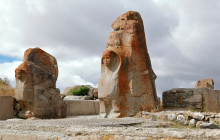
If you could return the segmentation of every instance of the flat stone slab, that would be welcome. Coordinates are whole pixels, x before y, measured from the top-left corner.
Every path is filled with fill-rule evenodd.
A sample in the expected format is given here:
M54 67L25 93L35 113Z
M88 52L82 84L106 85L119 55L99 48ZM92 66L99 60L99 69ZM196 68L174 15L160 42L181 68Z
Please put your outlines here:
M14 116L13 111L13 107L14 97L10 96L0 96L0 120L4 120L13 118Z
M99 114L100 110L100 108L99 101L97 100L82 100L72 99L70 100L64 100L64 101L67 105L67 109L66 114L67 112L66 116L70 116L85 115L95 115Z

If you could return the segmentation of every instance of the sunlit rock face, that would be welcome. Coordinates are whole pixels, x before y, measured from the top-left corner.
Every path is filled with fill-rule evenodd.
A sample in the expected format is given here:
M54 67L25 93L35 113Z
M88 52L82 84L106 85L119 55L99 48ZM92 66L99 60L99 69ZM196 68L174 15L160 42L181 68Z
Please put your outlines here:
M119 17L113 22L112 27L114 31L110 33L108 38L106 50L103 52L101 64L101 77L99 81L98 96L100 101L101 113L106 113L105 117L112 116L120 117L131 116L135 115L138 111L149 111L156 108L157 100L155 85L156 76L152 70L150 58L148 53L147 48L144 29L143 22L139 13L134 11L129 11Z
M24 112L27 118L33 116L41 118L48 118L61 117L62 113L61 109L63 105L60 95L60 90L56 88L56 82L58 75L58 67L56 59L51 55L47 53L39 48L31 48L26 50L24 54L24 58L23 62L15 71L16 85L15 96L17 100L18 100L22 107L22 112Z
M207 88L214 89L214 83L213 79L209 78L207 79L203 79L196 82L195 87L196 88Z

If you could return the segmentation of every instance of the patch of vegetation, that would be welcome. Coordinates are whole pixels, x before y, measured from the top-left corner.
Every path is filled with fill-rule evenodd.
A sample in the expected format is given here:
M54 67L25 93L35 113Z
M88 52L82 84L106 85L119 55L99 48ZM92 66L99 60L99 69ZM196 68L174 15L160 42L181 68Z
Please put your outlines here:
M10 86L10 83L8 79L7 78L3 78L5 79L0 78L0 85L3 85Z
M70 92L71 95L76 96L83 96L88 95L89 88L85 86L81 86L80 88L72 89Z

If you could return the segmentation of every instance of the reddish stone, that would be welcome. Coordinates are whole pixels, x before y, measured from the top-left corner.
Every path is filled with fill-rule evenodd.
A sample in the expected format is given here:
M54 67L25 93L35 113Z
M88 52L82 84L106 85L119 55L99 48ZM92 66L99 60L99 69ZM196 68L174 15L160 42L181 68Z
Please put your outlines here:
M143 22L139 13L133 11L129 11L118 18L113 22L112 27L114 31L110 33L108 40L106 50L103 52L101 68L101 77L99 81L98 96L100 100L101 108L101 112L106 112L106 117L113 112L118 113L118 117L131 116L135 115L138 111L149 111L156 108L157 96L156 97L155 80L156 76L152 70L150 58L147 49L144 30Z
M43 118L61 117L61 111L62 101L60 97L60 93L59 89L56 89L56 82L58 75L58 68L56 58L51 55L47 53L39 48L31 48L27 50L26 49L24 56L24 61L15 71L16 83L16 87L15 96L22 106L22 110L27 110L31 113L27 116L33 117L32 116Z
M195 88L209 88L214 89L214 83L213 79L209 78L210 79L204 79L197 81L197 82L195 86Z

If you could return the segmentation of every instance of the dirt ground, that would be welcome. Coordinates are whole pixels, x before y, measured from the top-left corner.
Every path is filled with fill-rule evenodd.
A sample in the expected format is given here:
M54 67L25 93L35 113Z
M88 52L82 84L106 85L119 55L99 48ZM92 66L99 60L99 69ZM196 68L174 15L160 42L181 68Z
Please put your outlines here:
M105 140L118 139L136 139L134 140L143 139L220 139L220 129L204 129L182 128L170 128L170 122L160 121L154 121L150 119L129 117L125 118L115 119L103 118L102 116L94 115L92 116L80 116L72 117L61 119L45 119L45 120L33 118L25 120L19 119L11 119L4 121L0 121L0 140L12 140L16 139L31 140L37 140L52 139L57 140L86 139L90 139L94 140L99 139Z

